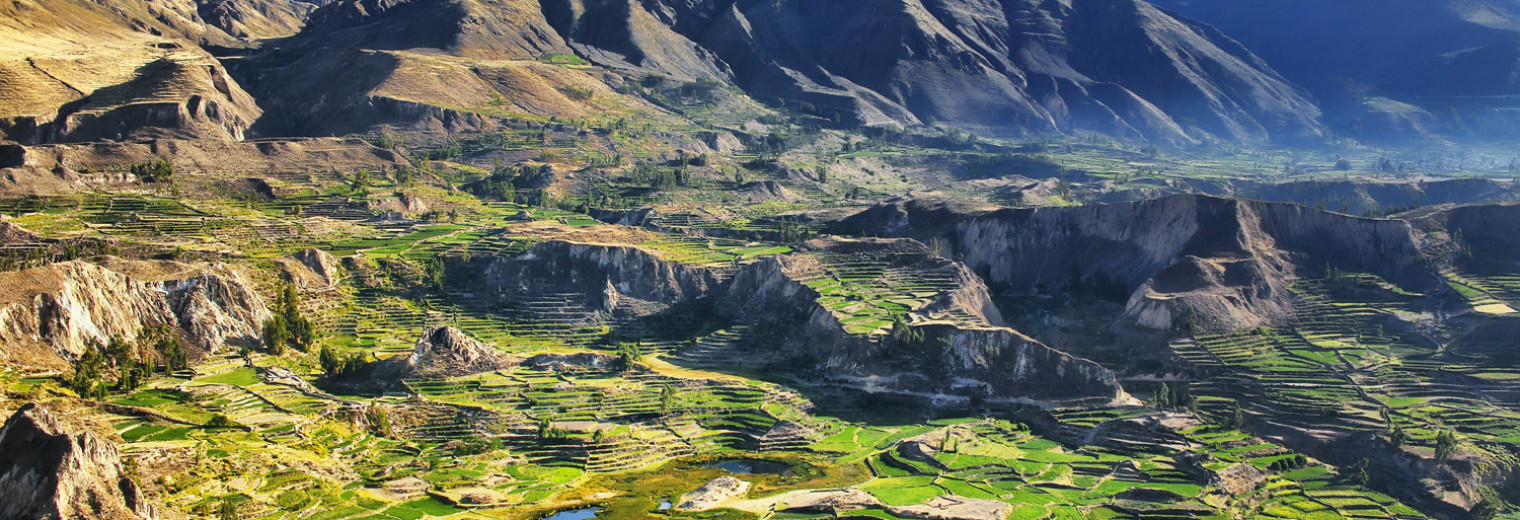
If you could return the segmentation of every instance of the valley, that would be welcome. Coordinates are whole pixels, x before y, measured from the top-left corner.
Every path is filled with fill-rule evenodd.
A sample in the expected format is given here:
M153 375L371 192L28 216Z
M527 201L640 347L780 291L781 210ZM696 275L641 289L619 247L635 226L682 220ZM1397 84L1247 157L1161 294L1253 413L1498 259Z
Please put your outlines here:
M0 519L245 520L932 519L936 520L1520 518L1520 241L1520 166L1512 126L1514 8L1487 0L1378 8L1124 0L838 0L15 0L0 11L0 417ZM1344 29L1308 42L1253 26L1271 13Z

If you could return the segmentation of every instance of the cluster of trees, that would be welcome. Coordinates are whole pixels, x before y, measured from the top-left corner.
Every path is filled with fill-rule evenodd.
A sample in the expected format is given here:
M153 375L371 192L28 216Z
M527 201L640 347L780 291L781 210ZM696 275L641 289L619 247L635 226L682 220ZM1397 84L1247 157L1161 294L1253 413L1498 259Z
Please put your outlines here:
M324 373L331 378L339 379L351 376L361 372L368 366L363 353L352 353L345 356L329 346L325 345L319 351L319 363Z
M1308 462L1307 458L1301 454L1296 454L1293 456L1276 460L1269 464L1269 469L1274 471L1283 472L1295 470L1307 466Z
M1368 482L1369 478L1366 470L1369 465L1369 460L1364 458L1357 462L1343 469L1342 474L1347 482L1359 486L1364 485Z
M1060 162L1050 156L1042 154L1008 153L1000 153L988 155L978 155L960 165L964 176L974 178L986 178L1017 174L1032 178L1065 177L1068 171Z
M263 323L263 343L266 353L277 356L282 355L287 347L306 352L314 342L316 333L315 323L301 314L298 294L293 284L287 283L283 289L275 315Z
M1174 385L1163 382L1157 391L1152 404L1156 408L1162 410L1196 410L1196 399L1191 393L1189 384L1185 382L1180 382Z
M903 343L911 345L922 344L925 340L925 336L923 332L910 326L903 315L894 316L890 335L893 339Z
M375 434L382 437L388 437L392 435L392 426L387 413L384 409L376 405L372 404L366 413L366 419L369 425L370 430Z
M172 162L168 160L160 160L158 161L133 165L130 168L130 172L143 182L152 183L157 183L166 182L172 179L174 172L174 167Z
M692 179L685 169L683 161L682 167L674 168L663 168L650 163L638 163L633 169L630 176L634 183L645 185L652 189L659 190L669 190L688 185Z
M1399 424L1394 423L1389 433L1388 440L1393 447L1398 448L1403 446L1409 439L1408 435Z
M629 372L635 369L637 363L641 362L643 358L642 345L639 343L621 343L618 347L617 353L619 360L618 368L620 372Z
M412 153L412 159L417 162L428 161L444 161L453 159L458 157L463 153L464 147L458 140L451 137L444 145L436 148L430 148Z
M660 398L661 412L664 414L669 414L673 409L676 396L676 390L671 385L665 385L661 391Z
M168 327L154 327L144 330L136 344L130 343L118 336L113 336L106 345L87 348L76 363L73 372L60 377L63 385L81 397L99 399L114 393L126 393L136 390L152 378L159 368L154 355L163 362L163 370L168 371L180 370L188 367L187 357L180 339ZM115 370L116 378L114 384L103 377L108 368Z
M537 166L525 165L514 167L507 166L497 161L493 167L492 174L484 179L465 187L466 191L478 197L491 197L507 202L527 204L527 197L517 191L520 186L534 183L539 177L551 174L553 170L551 166L547 164Z
M372 182L372 176L367 169L360 169L354 172L350 180L350 192L355 193L366 193Z
M394 184L399 187L411 186L419 176L418 170L406 165L398 165L391 171L391 177Z
M816 236L816 232L800 223L788 218L782 218L778 223L777 228L779 241L783 243L799 243L810 239Z
M538 423L537 434L537 438L541 441L549 441L553 442L564 441L570 437L569 432L553 425L551 421L547 418L541 418Z

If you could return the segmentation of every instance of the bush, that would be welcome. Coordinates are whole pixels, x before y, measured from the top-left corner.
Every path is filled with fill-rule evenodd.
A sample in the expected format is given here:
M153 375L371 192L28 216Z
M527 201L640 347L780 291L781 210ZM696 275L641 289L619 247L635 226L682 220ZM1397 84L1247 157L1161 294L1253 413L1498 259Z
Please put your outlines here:
M592 89L586 88L580 88L571 86L563 88L562 90L567 96L576 101L588 101L593 99L595 93Z
M223 414L217 414L205 423L205 427L210 428L235 428L240 426L240 425Z
M174 167L171 161L167 160L161 160L153 162L135 165L131 166L130 172L139 178L142 182L153 183L168 182L174 174Z

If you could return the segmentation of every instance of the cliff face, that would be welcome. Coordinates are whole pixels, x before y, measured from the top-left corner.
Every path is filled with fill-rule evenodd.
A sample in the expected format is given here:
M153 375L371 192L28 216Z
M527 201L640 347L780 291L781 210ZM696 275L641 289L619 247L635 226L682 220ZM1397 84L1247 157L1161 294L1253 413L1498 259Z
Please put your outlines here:
M797 252L752 262L726 279L711 268L686 265L662 258L659 253L624 245L604 245L557 241L539 243L517 257L475 260L456 269L471 276L466 283L484 295L494 291L505 301L545 294L579 293L580 297L554 296L555 320L576 314L605 323L644 318L684 302L706 301L715 319L749 325L778 340L766 343L765 352L734 353L763 365L806 360L805 369L833 383L874 391L886 391L955 399L973 396L1010 401L1045 402L1111 401L1128 399L1111 373L1096 364L1064 354L1006 328L981 279L961 264L932 254L926 246L911 240L864 240L818 239L802 245ZM889 334L886 326L860 331L859 321L818 301L822 294L805 283L828 276L850 257L885 269L880 280L887 284L915 284L891 299L912 300L913 309L905 317L918 332L907 342ZM722 348L743 349L745 344L732 344ZM916 283L898 279L918 276Z
M932 255L925 246L914 241L821 239L808 242L798 253L764 260L738 272L728 289L724 309L737 319L779 329L781 352L771 352L777 361L804 358L820 378L864 389L956 398L976 396L993 400L1043 403L1110 402L1129 399L1111 372L1092 362L1069 356L1005 327L983 283L963 265ZM865 258L877 253L901 264L914 264L913 271L948 274L953 289L936 293L922 307L906 314L907 331L862 333L848 331L844 316L818 301L822 295L804 282L819 278L819 255L844 254Z
M1329 264L1341 269L1369 270L1395 283L1416 289L1433 287L1439 282L1419 247L1413 228L1403 220L1358 218L1294 205L1190 195L1181 195L1137 202L1064 208L1013 209L989 212L978 209L947 216L945 206L898 202L852 218L854 226L869 226L872 216L892 215L892 225L878 230L946 243L956 256L991 283L1020 292L1050 292L1075 281L1103 277L1122 283L1130 292L1125 318L1143 327L1166 330L1187 319L1209 328L1240 329L1281 322L1293 308L1286 284L1303 268L1315 273Z
M220 351L231 345L257 343L262 322L270 316L264 305L239 275L228 269L214 267L182 277L148 281L85 261L71 261L0 275L0 343L7 346L0 354L9 362L25 365L57 366L116 336L132 342L149 327L169 326L185 340L193 356Z
M66 431L57 418L33 402L21 408L0 427L0 518L51 520L151 520L157 518L155 509L147 503L139 486L125 474L115 446L89 432L73 433Z
M616 308L619 296L625 296L656 303L673 304L707 295L718 290L720 285L716 275L708 270L664 260L651 253L633 246L584 244L561 241L551 241L534 245L524 254L513 258L490 260L476 275L481 283L507 290L528 292L558 289L576 289L595 296L604 310Z

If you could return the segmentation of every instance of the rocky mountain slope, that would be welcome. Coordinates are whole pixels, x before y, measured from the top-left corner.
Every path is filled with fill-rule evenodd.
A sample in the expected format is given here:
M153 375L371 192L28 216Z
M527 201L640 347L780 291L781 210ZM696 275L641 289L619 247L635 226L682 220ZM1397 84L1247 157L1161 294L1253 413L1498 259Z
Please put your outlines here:
M25 270L0 274L0 344L7 345L0 353L9 364L57 368L86 350L104 345L113 335L132 342L150 327L167 326L182 338L193 357L259 342L261 323L270 316L263 303L238 273L224 266L193 266L184 264L118 261L107 258L100 264L84 261L69 261Z
M70 519L150 520L158 518L155 508L147 502L141 489L124 470L116 446L92 433L70 431L50 412L35 403L28 403L15 412L0 428L0 518L13 519L63 520Z
M406 52L437 53L476 60L529 60L574 51L601 65L632 73L654 72L678 78L733 82L755 96L803 101L820 113L871 124L941 122L1001 133L1037 133L1083 129L1181 144L1205 138L1256 140L1319 136L1318 111L1310 100L1239 44L1211 29L1179 20L1140 0L1108 0L1036 5L1028 2L902 1L882 6L786 1L696 2L411 0L394 3L343 1L318 10L296 43L276 54L288 80L271 83L266 106L303 113L300 87L315 85L377 95L421 59ZM512 101L520 95L481 70L454 69L450 88L430 87L419 76L405 84L435 106L451 108L477 105L494 90ZM339 57L370 70L362 76L332 70L326 64ZM543 70L519 71L556 84L567 81ZM287 131L316 131L298 123Z
M1156 4L1213 26L1240 40L1291 80L1310 89L1326 107L1331 122L1345 131L1380 137L1409 137L1409 133L1468 133L1513 129L1513 121L1494 108L1510 106L1502 97L1520 93L1520 55L1516 51L1520 35L1520 8L1512 2L1489 0L1465 1L1446 0L1350 1L1339 2L1250 0L1226 2L1194 0L1157 0Z
M28 0L0 6L0 82L0 132L6 139L24 143L163 138L200 138L238 140L262 113L253 99L230 76L220 62L187 38L197 38L185 31L203 29L192 5L130 1L99 3L70 0Z
M581 118L612 110L658 110L631 97L612 104L623 81L646 73L737 85L756 98L785 100L823 116L870 124L941 123L1009 135L1087 130L1177 144L1217 138L1251 141L1320 137L1319 111L1308 97L1236 41L1206 26L1179 19L1141 0L1092 0L1038 4L1024 0L898 0L884 6L774 0L634 1L620 0L342 0L322 5L292 0L231 0L198 4L173 0L110 0L101 5L67 0L31 0L10 8L4 83L0 83L0 128L10 140L32 143L182 137L240 140L246 136L317 136L369 132L381 126L436 132L491 128L498 117L511 114ZM590 60L595 68L559 67L545 62L572 54ZM226 54L240 46L232 75L201 46ZM602 95L570 98L567 91Z

